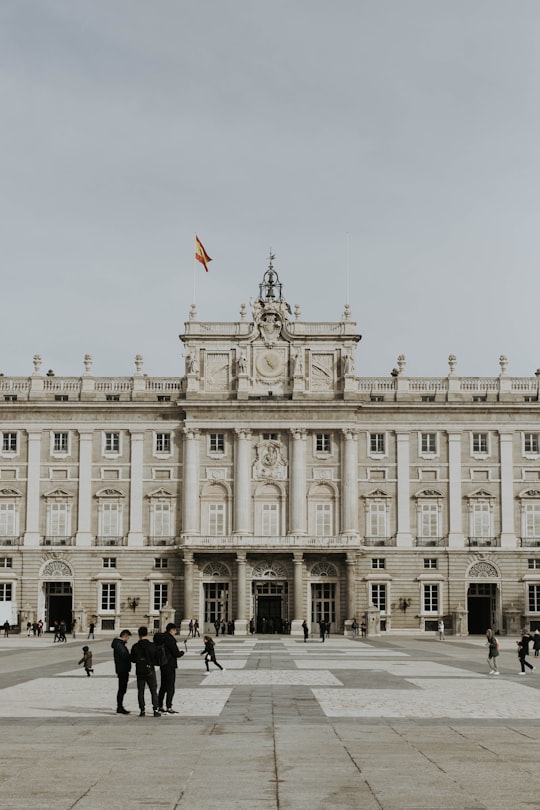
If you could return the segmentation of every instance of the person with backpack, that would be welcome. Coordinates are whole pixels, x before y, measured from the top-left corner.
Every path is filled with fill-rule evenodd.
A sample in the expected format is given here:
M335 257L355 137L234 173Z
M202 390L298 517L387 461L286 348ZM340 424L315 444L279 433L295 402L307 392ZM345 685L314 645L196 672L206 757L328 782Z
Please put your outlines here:
M204 649L200 653L200 655L205 655L205 659L204 657L207 672L209 672L209 663L210 661L216 665L220 670L225 669L217 662L215 652L215 646L213 641L210 636L206 635L203 637L204 645Z
M184 655L184 651L179 650L175 637L178 629L174 623L168 623L164 633L159 633L154 635L154 643L158 649L158 658L160 665L160 687L158 695L158 710L163 714L174 714L178 713L172 707L173 700L175 692L175 684L177 664L177 659Z
M500 675L497 664L497 658L499 654L499 644L491 628L486 631L486 635L488 650L488 664L490 669L489 674L492 675Z
M148 637L148 628L142 625L138 630L138 635L139 641L132 646L131 653L131 660L135 665L135 670L137 682L139 713L140 718L145 716L145 687L148 686L151 695L154 717L160 717L158 696L157 689L157 681L155 671L155 662L156 658L155 645L151 643Z

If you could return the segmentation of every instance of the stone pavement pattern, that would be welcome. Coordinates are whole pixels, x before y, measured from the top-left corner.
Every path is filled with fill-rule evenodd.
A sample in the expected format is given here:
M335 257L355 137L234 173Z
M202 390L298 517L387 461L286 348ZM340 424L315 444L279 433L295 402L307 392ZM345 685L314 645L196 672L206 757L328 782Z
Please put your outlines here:
M513 639L503 639L499 677L488 676L482 639L446 640L392 637L353 641L335 637L323 643L266 636L247 639L228 637L218 639L217 656L226 671L205 673L200 641L189 641L187 653L179 662L174 716L138 718L134 677L125 700L132 714L124 717L114 713L116 683L109 638L52 645L51 639L16 637L0 640L0 807L4 810L99 810L155 808L186 810L247 810L360 809L409 810L505 810L540 808L540 671L521 678ZM84 642L93 649L95 674L89 679L77 665Z

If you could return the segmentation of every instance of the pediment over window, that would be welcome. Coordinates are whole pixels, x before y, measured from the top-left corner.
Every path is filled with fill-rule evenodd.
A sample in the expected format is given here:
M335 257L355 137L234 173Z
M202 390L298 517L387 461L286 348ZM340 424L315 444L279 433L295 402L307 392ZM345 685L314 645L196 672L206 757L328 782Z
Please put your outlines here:
M100 490L96 494L96 498L124 498L125 494L117 489L111 488L105 488Z
M424 489L417 492L413 497L417 499L428 498L444 498L443 494L439 490L433 489Z
M171 499L175 497L172 493L168 491L163 488L160 488L150 493L146 496L150 499L154 499L163 498Z
M494 495L484 489L479 489L465 496L469 499L494 499Z
M369 493L364 496L364 498L368 499L383 498L390 498L391 496L387 493L381 489L376 489Z
M15 489L8 488L0 489L0 498L18 498L22 497L22 493Z
M73 498L73 494L65 490L58 488L44 493L43 497L49 499L55 498L60 499Z
M540 499L540 489L529 489L519 493L518 497L522 499L528 499L526 498L536 499Z

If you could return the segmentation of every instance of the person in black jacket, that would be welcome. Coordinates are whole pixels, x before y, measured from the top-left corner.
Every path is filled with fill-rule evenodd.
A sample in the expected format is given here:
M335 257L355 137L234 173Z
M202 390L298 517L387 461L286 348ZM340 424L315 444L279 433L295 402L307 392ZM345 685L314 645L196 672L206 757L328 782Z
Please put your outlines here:
M177 644L175 637L178 629L174 623L167 623L166 632L154 635L154 644L163 644L167 658L167 663L160 666L160 686L158 697L159 710L161 713L176 714L177 712L172 707L175 690L175 684L177 664L177 659L184 655L184 651L179 650ZM166 699L164 706L164 698Z
M131 660L135 665L135 669L137 681L138 697L138 702L140 711L139 716L144 718L145 714L145 687L148 685L151 694L154 717L160 717L157 689L157 681L155 671L155 658L154 645L148 640L148 628L142 625L138 630L139 641L132 646L131 653Z
M220 670L224 669L217 661L216 659L214 642L209 636L205 635L203 638L204 644L204 649L200 653L200 655L205 655L205 663L207 672L209 672L209 663L210 661L216 665Z
M127 690L130 670L131 670L131 662L130 653L127 647L128 641L132 634L127 628L120 633L119 637L114 639L111 644L114 656L115 670L118 678L117 707L116 712L120 714L127 714L131 713L123 707L123 700Z

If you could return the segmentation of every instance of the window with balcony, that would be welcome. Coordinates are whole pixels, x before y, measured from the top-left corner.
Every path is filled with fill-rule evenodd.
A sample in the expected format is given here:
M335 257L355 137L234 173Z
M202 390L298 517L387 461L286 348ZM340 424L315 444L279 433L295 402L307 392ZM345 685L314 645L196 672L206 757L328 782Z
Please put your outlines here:
M19 532L18 527L19 517L17 504L13 501L6 501L2 500L0 503L0 542L12 541L18 537Z
M332 536L333 532L333 503L315 503L315 534L319 537L325 537Z
M261 518L261 527L262 535L270 537L273 536L279 536L279 505L276 503L262 503Z
M221 536L225 535L225 503L208 503L208 534L216 536Z

